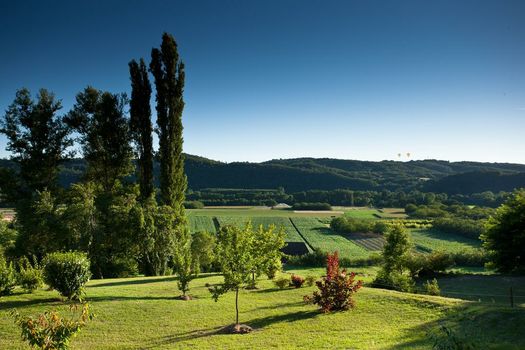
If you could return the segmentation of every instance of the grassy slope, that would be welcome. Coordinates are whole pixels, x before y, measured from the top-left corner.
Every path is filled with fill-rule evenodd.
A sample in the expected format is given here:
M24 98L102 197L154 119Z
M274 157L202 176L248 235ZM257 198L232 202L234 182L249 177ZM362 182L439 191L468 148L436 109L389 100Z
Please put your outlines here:
M74 349L139 349L204 348L319 348L400 349L409 347L415 349L428 349L430 344L427 335L428 329L436 329L439 322L446 322L463 333L478 333L484 343L492 341L513 345L519 348L525 346L525 336L518 329L525 321L525 311L520 308L511 309L499 307L470 306L458 314L458 308L463 308L468 304L460 300L408 294L367 288L362 289L356 296L357 309L344 313L320 314L315 306L302 304L302 296L312 291L314 287L298 289L275 290L269 281L261 281L259 290L242 292L240 297L241 321L255 327L257 331L245 336L214 334L221 327L231 323L234 318L233 293L226 295L216 304L211 298L204 283L216 283L222 279L218 276L206 276L193 281L191 293L197 299L187 302L173 299L178 294L174 278L168 277L122 279L91 281L86 292L98 317L74 341ZM63 308L57 298L57 292L39 291L32 295L16 295L4 298L0 304L0 349L27 349L19 340L18 333L7 311L15 306L22 314L34 314L50 308Z

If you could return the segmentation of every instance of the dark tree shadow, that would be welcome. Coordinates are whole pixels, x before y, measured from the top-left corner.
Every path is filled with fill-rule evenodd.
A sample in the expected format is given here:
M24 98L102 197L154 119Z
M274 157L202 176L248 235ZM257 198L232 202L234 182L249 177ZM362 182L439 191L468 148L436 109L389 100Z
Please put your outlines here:
M102 283L92 285L88 285L87 288L109 287L114 286L137 285L156 283L168 282L175 281L178 279L176 276L167 276L162 278L154 277L146 277L138 279L136 278L123 279L118 281ZM207 273L205 274L200 274L193 279L199 279L219 275L218 273Z
M525 331L525 309L518 307L513 308L484 305L471 305L458 307L446 312L446 315L437 320L425 323L411 328L406 331L406 340L389 348L395 350L407 349L414 347L431 347L435 340L446 342L453 339L471 347L477 349L497 347L503 349L525 349L525 339L523 335ZM414 333L424 334L424 336L416 340L410 339Z
M137 285L156 283L167 282L174 281L178 279L174 276L169 276L161 278L152 278L146 277L139 279L133 278L127 279L123 279L118 281L102 283L92 285L88 285L87 288L110 287L114 286Z
M255 329L261 329L269 326L276 323L300 321L306 319L310 319L320 315L319 310L311 310L307 311L300 311L278 315L274 315L256 319L253 319L245 323L247 324Z
M116 301L128 301L132 300L139 301L149 301L164 300L171 301L192 302L190 301L185 301L180 299L180 295L175 294L172 296L90 296L86 297L86 302L93 302ZM192 296L193 299L199 299L196 297Z
M179 333L172 335L161 337L142 347L139 349L151 349L188 340L198 339L215 335L229 335L223 331L229 325L212 328L195 330L193 331ZM257 331L276 323L287 322L293 322L311 318L320 315L319 311L315 310L316 311L301 311L279 315L270 316L251 320L246 322L245 323Z
M30 306L42 304L57 303L62 303L61 299L57 297L53 298L37 299L26 300L0 301L0 310L6 310L16 308L22 308Z
M153 340L148 344L139 348L145 350L152 349L170 344L181 342L187 340L191 340L210 336L214 335L219 334L223 327L214 327L216 328L202 329L192 331L179 333L172 335L164 336L157 339Z

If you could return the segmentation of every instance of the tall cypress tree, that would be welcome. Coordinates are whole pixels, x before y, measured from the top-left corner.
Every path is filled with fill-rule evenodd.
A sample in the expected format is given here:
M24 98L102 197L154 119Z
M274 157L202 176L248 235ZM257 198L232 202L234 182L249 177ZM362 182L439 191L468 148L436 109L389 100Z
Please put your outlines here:
M133 60L129 62L130 75L132 88L130 106L130 128L138 156L138 175L140 187L140 194L143 202L152 196L154 190L153 179L153 149L152 130L150 100L152 90L148 76L146 65L143 59L140 59L140 64Z
M150 70L155 79L156 92L157 130L159 139L160 175L160 191L162 203L173 208L180 217L184 216L183 204L187 185L187 180L184 170L184 160L182 152L183 138L182 114L184 106L183 93L185 75L183 62L180 60L175 40L172 35L164 33L160 50L156 48L152 49L151 56Z

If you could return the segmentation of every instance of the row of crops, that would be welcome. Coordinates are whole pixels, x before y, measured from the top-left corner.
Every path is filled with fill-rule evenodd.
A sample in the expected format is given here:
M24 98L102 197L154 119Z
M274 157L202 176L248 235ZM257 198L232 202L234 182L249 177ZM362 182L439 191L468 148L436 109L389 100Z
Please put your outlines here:
M330 229L326 219L321 219L313 217L284 217L276 216L268 217L256 216L252 217L246 216L217 216L189 215L191 233L202 231L215 232L217 227L230 224L231 225L243 226L250 221L254 227L274 225L278 228L283 228L286 234L285 238L286 242L296 242L305 243L307 246L325 251L339 251L341 256L355 259L368 257L373 253L381 252L385 241L382 235L363 233L339 234ZM436 250L445 250L451 252L456 252L479 247L480 242L457 235L435 232L426 228L427 222L417 222L419 230L411 227L415 222L407 222L412 239L418 251L425 252Z

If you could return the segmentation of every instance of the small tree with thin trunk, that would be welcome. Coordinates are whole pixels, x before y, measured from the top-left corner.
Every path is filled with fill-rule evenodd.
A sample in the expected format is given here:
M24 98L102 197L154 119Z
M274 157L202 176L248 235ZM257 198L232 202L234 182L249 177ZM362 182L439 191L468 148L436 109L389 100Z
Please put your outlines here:
M246 286L250 283L255 261L253 253L254 232L251 225L247 225L243 228L239 228L234 226L224 226L219 231L216 249L216 254L217 260L224 278L224 283L219 286L215 286L209 289L216 302L221 295L233 290L235 294L236 323L230 327L230 331L234 333L245 333L251 331L250 327L239 324L239 290Z

